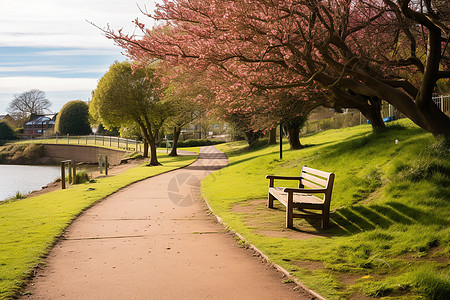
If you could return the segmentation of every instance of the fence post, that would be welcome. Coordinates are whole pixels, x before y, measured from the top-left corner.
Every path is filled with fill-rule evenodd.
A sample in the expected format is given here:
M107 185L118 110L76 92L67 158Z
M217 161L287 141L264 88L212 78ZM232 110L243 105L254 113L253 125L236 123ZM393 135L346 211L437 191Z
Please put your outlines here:
M120 148L120 139L121 138L117 137L117 148Z
M111 136L109 136L109 144L110 148L112 145L111 140Z
M126 149L128 152L128 137L126 140Z
M105 163L105 175L108 175L108 156L105 156L105 161L104 159Z
M103 155L99 154L99 173L102 174L102 156Z
M76 166L75 161L72 161L72 170L73 174L72 179L72 184L76 184L77 183L76 170Z
M65 163L63 160L60 164L61 168L61 184L62 189L65 189L66 188L65 179Z
M72 180L72 163L70 160L68 163L68 182L70 183L74 182Z
M69 132L67 135L67 140L68 144L70 144L69 137Z
M102 144L104 147L104 138L106 137L102 136Z

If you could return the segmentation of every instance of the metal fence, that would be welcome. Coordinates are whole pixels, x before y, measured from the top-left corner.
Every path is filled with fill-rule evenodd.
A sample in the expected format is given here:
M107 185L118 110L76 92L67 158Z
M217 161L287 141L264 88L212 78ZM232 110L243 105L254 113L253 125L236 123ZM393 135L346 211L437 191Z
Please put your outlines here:
M450 111L450 95L443 95L439 96L433 97L433 100L439 108L439 109L445 113L449 113Z
M354 112L345 112L345 113L336 115L330 118L311 121L307 122L302 130L302 134L324 131L324 130L341 128L346 127L351 127L362 124L367 124L367 119L359 112L352 111ZM439 109L448 115L450 115L450 95L443 95L439 96L433 97L433 101L435 102ZM385 112L386 117L383 120L386 122L397 119L405 118L405 116L398 111L390 104Z
M121 149L129 151L142 152L144 149L143 142L136 140L110 136L93 135L77 136L73 136L67 135L65 136L58 135L49 137L42 136L33 140L42 140L47 143L64 144L91 145L95 145Z

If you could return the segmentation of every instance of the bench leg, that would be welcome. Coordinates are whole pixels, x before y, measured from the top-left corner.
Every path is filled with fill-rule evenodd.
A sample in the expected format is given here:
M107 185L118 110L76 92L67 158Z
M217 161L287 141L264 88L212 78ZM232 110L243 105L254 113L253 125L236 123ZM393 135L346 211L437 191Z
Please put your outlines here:
M288 199L286 209L286 227L288 228L292 228L293 226L293 194L291 193L288 194Z
M327 229L329 226L329 211L322 211L322 229Z
M268 208L273 208L273 203L275 199L275 197L271 194L269 192L268 197Z

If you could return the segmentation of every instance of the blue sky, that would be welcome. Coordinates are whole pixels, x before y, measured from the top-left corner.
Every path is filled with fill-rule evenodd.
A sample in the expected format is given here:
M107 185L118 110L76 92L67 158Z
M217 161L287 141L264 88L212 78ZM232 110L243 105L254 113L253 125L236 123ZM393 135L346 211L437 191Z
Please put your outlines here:
M151 26L152 20L144 16L140 10L146 10L150 12L154 10L154 0L38 0L0 0L0 114L5 114L9 103L15 95L33 89L39 89L45 92L52 105L50 110L55 113L67 102L73 100L81 100L88 101L99 80L115 60L123 61L127 58L121 54L122 49L114 45L113 41L106 39L98 28L94 27L91 22L104 29L108 24L111 28L118 29L123 28L124 32L134 32L133 20L139 16L139 21Z

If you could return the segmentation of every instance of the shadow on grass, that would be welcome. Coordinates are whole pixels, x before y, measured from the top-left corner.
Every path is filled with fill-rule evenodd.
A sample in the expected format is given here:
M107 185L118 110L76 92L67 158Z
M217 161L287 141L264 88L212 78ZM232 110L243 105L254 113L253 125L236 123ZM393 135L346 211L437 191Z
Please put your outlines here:
M443 225L448 226L450 222L432 213L416 208L410 207L402 203L392 201L382 205L377 205L363 206L359 205L351 207L339 209L332 213L330 220L332 224L331 231L337 235L349 235L378 228L386 229L394 225L399 224L409 225L413 224L432 225Z

